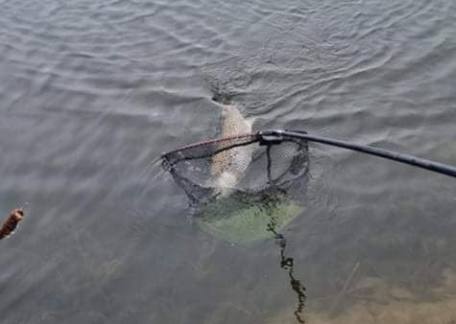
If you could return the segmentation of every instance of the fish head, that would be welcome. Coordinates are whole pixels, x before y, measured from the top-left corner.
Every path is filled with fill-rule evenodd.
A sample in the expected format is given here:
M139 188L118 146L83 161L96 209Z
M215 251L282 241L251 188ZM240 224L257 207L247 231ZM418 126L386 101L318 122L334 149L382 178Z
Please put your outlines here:
M230 104L232 100L232 95L224 93L217 92L215 93L214 93L211 99L215 102L225 105Z

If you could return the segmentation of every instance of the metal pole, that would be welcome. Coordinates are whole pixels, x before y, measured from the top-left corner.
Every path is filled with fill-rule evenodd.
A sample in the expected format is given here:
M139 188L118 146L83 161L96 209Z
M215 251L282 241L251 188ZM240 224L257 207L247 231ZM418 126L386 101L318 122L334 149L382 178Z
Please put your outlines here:
M266 141L279 138L285 136L303 139L324 144L347 149L364 153L388 159L407 164L425 169L449 176L456 177L456 167L449 165L421 158L407 154L400 153L380 148L339 140L308 134L304 132L283 130L268 130L266 131L261 131L257 134Z

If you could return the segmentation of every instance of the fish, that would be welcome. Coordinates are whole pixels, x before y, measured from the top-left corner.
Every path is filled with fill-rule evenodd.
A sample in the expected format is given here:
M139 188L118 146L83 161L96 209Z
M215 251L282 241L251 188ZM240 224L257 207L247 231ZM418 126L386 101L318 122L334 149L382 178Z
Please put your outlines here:
M253 153L253 149L250 145L227 149L214 155L211 160L211 168L212 184L217 192L223 196L229 194L239 181L247 169L252 159ZM236 105L232 104L220 104L221 108L220 132L221 137L224 138L244 134L252 133L253 120L247 120L240 112Z
M23 219L24 215L23 209L19 208L15 209L13 209L0 228L0 239L6 238L7 237L11 235L15 230L19 222Z

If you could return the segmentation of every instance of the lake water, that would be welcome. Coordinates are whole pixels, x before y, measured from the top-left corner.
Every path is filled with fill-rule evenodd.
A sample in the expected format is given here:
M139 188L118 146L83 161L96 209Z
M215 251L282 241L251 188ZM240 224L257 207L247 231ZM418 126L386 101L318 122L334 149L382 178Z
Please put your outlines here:
M0 0L0 178L0 214L23 205L27 216L13 237L0 242L0 312L3 324L36 323L300 323L453 323L456 319L456 183L454 179L353 152L312 144L308 187L302 198L306 210L282 231L288 243L282 254L293 259L293 268L281 265L281 247L276 240L263 240L247 245L230 244L202 231L192 222L186 197L156 160L162 152L215 136L221 110L211 99L214 89L229 93L247 118L255 118L254 129L286 127L409 153L456 165L456 2L448 0L242 1L177 0L173 1Z

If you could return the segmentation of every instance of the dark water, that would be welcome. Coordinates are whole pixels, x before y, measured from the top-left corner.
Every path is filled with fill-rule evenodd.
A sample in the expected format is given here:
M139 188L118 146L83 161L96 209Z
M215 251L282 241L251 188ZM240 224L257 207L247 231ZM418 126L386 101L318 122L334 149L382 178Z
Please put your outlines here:
M304 318L307 323L449 323L456 320L456 214L456 182L449 178L359 154L313 145L305 212L285 229L286 257L293 257L293 268L281 267L281 250L277 240L261 241L249 246L231 245L201 231L189 220L186 197L155 160L161 152L214 135L220 109L210 100L214 87L231 95L247 117L256 117L255 128L284 127L303 129L319 134L389 148L456 165L456 5L451 0L265 1L112 1L0 0L0 175L0 207L3 215L16 206L25 205L26 217L16 234L0 243L0 311L2 323L295 323ZM304 305L293 285L293 278L306 288Z

